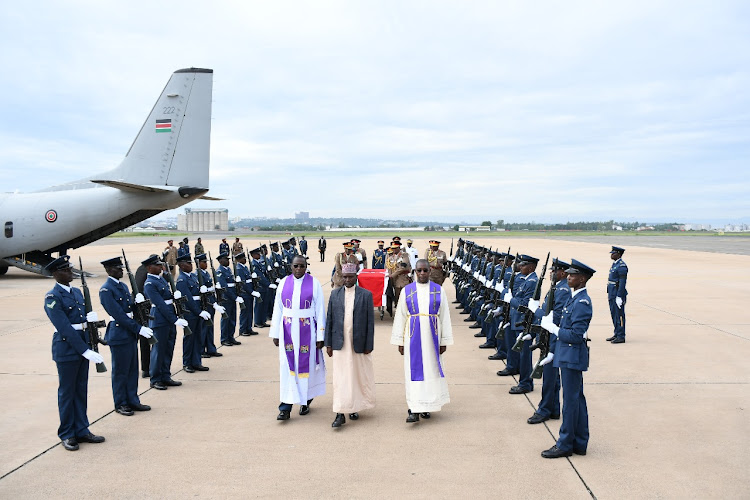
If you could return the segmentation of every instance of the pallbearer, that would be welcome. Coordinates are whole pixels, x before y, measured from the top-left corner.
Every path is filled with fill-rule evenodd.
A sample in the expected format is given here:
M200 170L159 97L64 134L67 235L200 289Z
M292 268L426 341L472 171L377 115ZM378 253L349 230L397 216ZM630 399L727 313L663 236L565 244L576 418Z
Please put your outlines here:
M85 331L86 321L97 321L96 313L85 314L84 297L80 290L70 286L73 276L72 267L69 262L69 256L63 255L49 263L45 268L54 278L57 284L45 295L45 312L55 328L52 341L52 355L57 367L59 380L58 393L58 407L60 419L58 435L67 451L79 450L79 442L99 443L105 441L104 437L93 435L89 430L89 422L87 416L87 392L89 361L96 363L104 362L102 356L90 349Z
M150 406L141 404L138 394L138 359L137 344L139 335L145 338L153 337L153 331L148 327L139 325L133 317L135 305L127 285L120 281L123 276L123 264L120 257L116 257L101 262L109 277L100 288L99 295L101 304L112 319L107 326L105 341L110 348L112 360L112 387L115 410L119 415L132 416L135 411L150 411Z

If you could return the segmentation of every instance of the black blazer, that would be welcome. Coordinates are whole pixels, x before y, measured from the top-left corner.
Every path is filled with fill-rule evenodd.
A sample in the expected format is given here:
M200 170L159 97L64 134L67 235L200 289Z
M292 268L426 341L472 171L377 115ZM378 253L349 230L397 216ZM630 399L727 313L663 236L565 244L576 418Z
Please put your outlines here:
M353 348L356 353L362 353L373 350L374 342L374 310L372 292L356 285L353 315ZM344 325L345 291L346 287L342 286L332 291L329 299L325 332L325 346L338 350L342 349L344 337L343 333Z

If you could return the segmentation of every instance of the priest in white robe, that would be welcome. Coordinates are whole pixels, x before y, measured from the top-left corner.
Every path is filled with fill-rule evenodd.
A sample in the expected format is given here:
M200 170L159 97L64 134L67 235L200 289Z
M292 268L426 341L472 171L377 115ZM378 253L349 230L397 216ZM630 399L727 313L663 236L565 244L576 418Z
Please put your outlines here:
M427 260L419 259L415 268L417 281L408 285L402 290L393 325L391 344L397 345L399 351L404 357L405 386L408 409L407 423L416 423L421 418L430 418L430 412L440 410L442 406L450 401L446 378L443 354L446 350L446 346L453 344L452 328L450 323L449 302L441 286L429 280L429 264Z
M304 256L294 256L292 263L292 275L286 276L277 287L270 331L269 335L279 350L280 397L279 414L276 420L289 420L293 404L300 404L300 415L309 414L309 407L314 397L325 394L326 384L326 370L322 351L326 321L324 296L319 281L306 272L307 265Z

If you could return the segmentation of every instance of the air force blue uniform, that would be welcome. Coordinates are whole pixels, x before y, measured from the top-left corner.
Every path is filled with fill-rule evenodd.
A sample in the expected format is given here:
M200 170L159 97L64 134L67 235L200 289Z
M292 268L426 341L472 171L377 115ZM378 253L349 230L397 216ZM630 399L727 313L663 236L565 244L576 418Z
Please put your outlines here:
M59 382L58 391L58 407L60 419L58 434L61 440L89 435L87 412L87 391L89 360L83 357L83 353L90 348L83 327L86 317L83 295L79 289L71 287L69 292L58 283L45 295L45 312L55 328L52 341L52 356L57 366Z
M267 318L265 301L269 294L269 287L270 283L266 275L266 274L263 262L259 260L254 259L252 260L253 272L257 274L257 279L256 283L257 287L256 291L258 291L263 298L263 302L259 301L255 301L254 308L254 320L256 327L264 324Z
M151 349L150 369L151 383L164 383L171 379L171 366L176 340L176 327L174 323L178 320L173 303L173 297L168 284L164 278L148 273L144 287L144 295L150 300L152 305L150 315L154 318L149 321L149 326L158 342Z
M626 283L627 279L628 268L624 261L620 258L613 263L609 272L607 288L608 300L612 319L614 327L614 337L625 339L625 309L627 297ZM622 307L617 307L616 300L617 296L622 299Z
M138 354L137 349L138 333L141 327L133 318L134 302L127 285L111 277L104 282L99 291L99 299L106 312L114 319L108 323L105 337L105 341L110 349L112 361L112 389L115 408L140 405L138 394Z
M592 303L585 287L571 293L571 297L563 308L553 364L560 372L563 391L563 419L556 447L565 452L574 451L586 451L589 437L587 405L583 390L583 372L589 368L589 349L587 345L587 334L592 316Z
M221 343L233 341L237 318L236 309L236 303L237 295L235 278L230 269L226 266L220 265L217 269L217 279L218 283L224 290L224 301L221 305L225 308L228 318L221 318L220 327L220 339Z
M215 354L217 351L214 340L214 326L213 322L214 316L214 310L212 306L207 312L211 315L212 322L204 321L200 324L203 331L201 335L202 344L199 350L201 354ZM211 275L209 272L198 267L196 271L202 273L204 286L210 289L214 286ZM208 294L208 302L212 305L216 302L214 294Z
M524 315L517 309L521 306L528 306L528 302L533 296L538 280L537 272L531 272L522 279L517 292L514 292L510 302L511 310L511 324L510 329L513 334L509 338L511 349L515 342L518 335L523 332L523 326L516 324L523 321ZM519 362L519 382L518 387L529 391L533 390L533 381L531 374L533 368L532 359L532 355L530 349L531 340L525 340L523 343L521 352L515 354ZM508 353L509 359L513 351L509 348ZM524 275L520 274L516 277L516 281Z
M252 325L254 305L254 297L251 293L254 291L252 281L251 272L248 267L238 262L236 267L237 275L240 279L236 281L237 285L236 290L239 296L242 297L245 304L245 309L240 308L239 321L239 334L249 334L252 329Z
M202 317L201 319L199 315L202 310L200 304L200 287L198 283L197 278L194 274L185 272L181 270L176 283L176 287L186 299L184 302L185 306L183 317L188 323L188 325L193 334L189 335L183 337L183 366L188 366L193 367L202 365L200 356L202 343L200 338Z

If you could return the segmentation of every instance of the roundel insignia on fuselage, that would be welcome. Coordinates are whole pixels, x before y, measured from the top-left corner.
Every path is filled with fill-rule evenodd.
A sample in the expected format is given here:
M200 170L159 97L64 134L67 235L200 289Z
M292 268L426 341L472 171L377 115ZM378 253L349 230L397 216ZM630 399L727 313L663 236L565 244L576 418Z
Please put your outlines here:
M48 210L45 215L45 217L46 221L52 223L56 221L57 217L57 212L54 210Z

